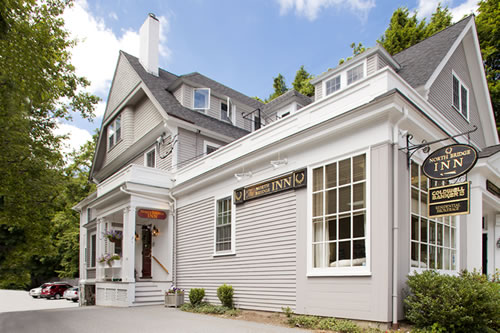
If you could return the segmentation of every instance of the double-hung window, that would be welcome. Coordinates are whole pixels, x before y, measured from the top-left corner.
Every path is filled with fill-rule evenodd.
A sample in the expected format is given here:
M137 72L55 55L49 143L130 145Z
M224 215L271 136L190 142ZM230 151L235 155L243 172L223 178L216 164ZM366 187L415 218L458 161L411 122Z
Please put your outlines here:
M367 187L366 154L362 154L312 168L311 218L310 235L310 273L336 273L369 273L367 250Z
M89 249L90 247L89 253L90 257L88 262L90 268L96 267L96 240L97 242L96 233L94 232L90 234L89 245Z
M364 64L361 64L347 71L347 85L349 85L363 78L364 74Z
M208 88L197 88L199 89L194 89L194 109L205 110L210 108L210 89Z
M434 218L428 217L428 208L427 206L429 185L438 186L445 185L442 181L438 183L434 181L430 181L423 173L420 165L412 161L411 164L411 227L410 231L411 247L411 269L432 269L450 271L457 271L457 241L458 233L456 221L454 217L449 216Z
M107 130L108 140L108 149L112 148L113 147L120 141L121 137L121 115L118 115L108 126Z
M452 78L452 104L455 109L466 119L468 119L468 89L458 77L454 72Z
M156 148L153 148L153 149L145 153L145 166L153 168L157 167L156 166Z
M325 82L326 95L329 95L341 89L341 79L340 75L337 75L337 76Z
M231 196L230 196L217 200L216 201L216 212L215 235L215 253L218 254L232 253L234 250L233 246L234 228L232 220L233 214L232 212L233 208Z

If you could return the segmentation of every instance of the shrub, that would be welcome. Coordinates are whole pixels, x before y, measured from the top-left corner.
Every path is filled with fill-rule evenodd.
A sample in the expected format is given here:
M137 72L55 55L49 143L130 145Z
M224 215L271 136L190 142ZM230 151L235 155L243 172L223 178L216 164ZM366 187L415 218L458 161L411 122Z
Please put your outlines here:
M290 318L294 313L292 309L288 306L286 307L282 307L283 314L284 312L286 316L286 317Z
M292 326L303 328L315 328L318 324L320 320L320 318L314 316L300 315L299 316L295 316L290 318L287 322Z
M406 317L418 327L437 332L443 331L450 332L478 332L487 330L487 328L494 329L500 328L500 285L488 281L486 276L474 273L463 272L458 276L441 275L434 271L425 271L425 272L408 277L409 296L405 300Z
M233 287L229 285L224 284L218 288L217 291L217 295L223 306L230 308L233 308Z
M196 306L200 304L203 299L205 295L205 290L202 288L194 288L190 290L189 294L189 298L191 305Z

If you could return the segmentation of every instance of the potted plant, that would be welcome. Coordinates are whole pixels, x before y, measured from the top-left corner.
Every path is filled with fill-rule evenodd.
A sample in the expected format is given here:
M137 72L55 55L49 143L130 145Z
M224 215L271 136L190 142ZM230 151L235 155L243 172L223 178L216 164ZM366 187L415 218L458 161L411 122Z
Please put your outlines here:
M108 230L103 233L104 237L108 238L108 240L114 243L115 243L122 240L123 236L122 232L118 230Z
M102 264L106 263L110 267L112 267L115 260L119 260L122 258L117 254L110 254L106 253L98 258L98 262Z
M176 307L180 306L184 304L184 290L182 289L177 288L173 285L171 285L169 289L165 292L165 307Z

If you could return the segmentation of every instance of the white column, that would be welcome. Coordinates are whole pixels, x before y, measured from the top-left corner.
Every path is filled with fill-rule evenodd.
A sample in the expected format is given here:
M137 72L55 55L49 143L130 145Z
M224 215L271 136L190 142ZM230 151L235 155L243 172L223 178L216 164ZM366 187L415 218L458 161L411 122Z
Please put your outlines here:
M466 226L466 266L467 270L472 271L475 269L481 272L482 262L482 220L483 214L482 205L483 207L482 198L482 192L480 187L472 185L470 197L470 213L467 219Z
M494 244L494 258L489 258L489 260L494 260L494 270L490 273L494 273L497 269L500 269L500 248L497 247L497 241L500 241L500 214L496 214L496 220L494 226L495 226L494 231L494 236L492 241Z
M122 282L135 282L134 270L135 262L135 226L136 206L127 206L123 211L123 231L122 250L123 254L122 261Z
M105 274L103 265L99 263L97 259L101 256L102 256L104 252L104 248L103 235L105 223L103 218L99 218L97 219L96 230L96 280L103 280Z

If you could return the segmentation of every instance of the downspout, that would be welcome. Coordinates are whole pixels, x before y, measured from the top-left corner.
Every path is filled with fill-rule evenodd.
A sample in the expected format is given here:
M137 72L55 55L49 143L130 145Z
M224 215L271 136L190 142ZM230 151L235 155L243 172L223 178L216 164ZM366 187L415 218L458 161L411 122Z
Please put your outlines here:
M176 198L172 195L170 191L169 191L168 195L172 201L173 203L173 209L172 213L173 223L173 253L172 257L173 261L173 268L172 270L173 280L172 282L174 286L177 286L177 272L176 267L177 263L176 256L177 252L176 231L176 212L177 202Z
M403 117L397 121L393 129L393 190L392 194L393 198L393 275L392 288L393 286L392 295L392 329L399 329L398 316L398 275L399 267L398 263L399 259L399 248L398 244L399 238L399 211L398 209L399 205L398 201L399 197L397 194L399 188L398 173L399 132L399 125L408 118L408 111L403 105Z

